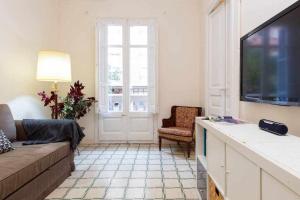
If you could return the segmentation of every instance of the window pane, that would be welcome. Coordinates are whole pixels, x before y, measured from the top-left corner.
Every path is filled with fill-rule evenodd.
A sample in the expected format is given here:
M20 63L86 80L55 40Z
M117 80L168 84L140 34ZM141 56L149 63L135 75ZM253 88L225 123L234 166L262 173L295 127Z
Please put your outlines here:
M146 48L130 48L130 107L130 111L135 112L147 112L148 110L148 49Z
M148 87L146 86L134 86L130 88L130 111L133 112L147 112L148 110Z
M131 26L130 29L130 44L133 45L147 45L148 43L148 27L146 26Z
M130 48L130 86L147 86L148 84L148 49L146 48Z
M123 108L123 57L122 48L108 48L108 100L108 111L111 112L122 112Z
M109 86L108 95L108 111L111 112L121 112L123 109L123 90L122 86Z
M122 26L113 25L109 25L107 28L108 45L122 45Z
M108 83L109 85L122 86L123 84L123 59L122 48L108 48Z

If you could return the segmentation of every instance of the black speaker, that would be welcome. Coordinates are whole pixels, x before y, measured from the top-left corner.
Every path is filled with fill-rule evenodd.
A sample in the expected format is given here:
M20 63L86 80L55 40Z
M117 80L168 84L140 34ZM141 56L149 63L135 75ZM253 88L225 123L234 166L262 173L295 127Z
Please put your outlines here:
M259 124L259 128L265 131L278 135L282 136L287 134L288 130L288 127L284 124L277 122L276 122L269 120L264 119L260 120Z

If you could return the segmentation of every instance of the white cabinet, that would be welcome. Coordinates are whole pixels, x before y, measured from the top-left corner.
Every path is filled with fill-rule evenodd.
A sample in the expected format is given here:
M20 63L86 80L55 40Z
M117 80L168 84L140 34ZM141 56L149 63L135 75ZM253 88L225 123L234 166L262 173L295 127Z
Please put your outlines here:
M227 198L231 200L260 200L260 168L239 153L227 145L226 148L226 180L227 194Z
M225 190L225 143L212 134L207 133L207 168L210 175L220 191L224 194Z
M262 174L262 200L300 200L300 196L296 195L296 193L295 193L282 184L270 175L267 173L263 171Z
M197 126L196 154L202 165L198 166L205 166L208 176L211 177L217 188L225 200L300 200L300 143L300 138L289 134L284 137L277 136L260 130L255 124L247 124L231 125L224 123L217 123L199 118L196 120ZM201 135L204 128L207 134L206 141ZM206 143L206 157L201 155ZM208 194L211 191L207 190Z

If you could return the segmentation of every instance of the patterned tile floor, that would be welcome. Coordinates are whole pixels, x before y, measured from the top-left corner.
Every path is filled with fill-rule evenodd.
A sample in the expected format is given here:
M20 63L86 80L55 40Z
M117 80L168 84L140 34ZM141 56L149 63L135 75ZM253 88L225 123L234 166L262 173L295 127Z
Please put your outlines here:
M106 145L80 147L80 155L76 155L75 159L76 169L69 178L64 181L55 191L50 194L47 198L52 200L57 199L198 199L196 188L196 163L194 157L187 159L181 146L175 145L165 145L160 153L158 146L153 144L110 144Z

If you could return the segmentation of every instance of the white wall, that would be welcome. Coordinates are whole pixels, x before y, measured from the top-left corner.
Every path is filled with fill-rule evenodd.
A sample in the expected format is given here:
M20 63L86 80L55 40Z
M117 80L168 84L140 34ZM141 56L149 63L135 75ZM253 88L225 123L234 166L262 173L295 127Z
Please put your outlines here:
M82 80L86 86L86 94L91 96L95 95L95 26L97 19L104 18L153 18L157 20L159 31L159 101L160 111L158 117L159 124L162 118L169 117L171 105L184 105L199 106L204 105L203 90L202 50L201 45L202 34L201 25L201 2L198 0L101 0L61 0L59 5L60 9L60 49L70 53L72 58L72 62L73 80ZM87 135L85 142L94 142L94 128L97 124L96 116L92 113L80 123L87 128L86 130Z
M300 136L300 128L299 124L300 108L298 107L283 107L272 105L241 102L240 105L240 117L245 120L257 123L260 119L264 118L277 121L283 122L287 124L291 133ZM267 0L263 1L259 0L242 0L241 9L241 36L247 33L283 10L289 6L297 0Z
M42 49L55 49L58 36L57 32L58 18L57 0L28 0L24 1L16 0L0 0L0 25L1 29L0 34L0 103L8 103L10 106L16 119L27 118L45 118L47 112L40 102L36 94L37 92L49 87L49 84L37 82L35 78L37 55L38 51Z
M247 102L239 102L239 117L249 122L258 123L259 120L264 118L285 123L288 125L290 133L300 136L300 128L299 124L300 108L298 107L282 107L274 105L264 104L251 103ZM238 0L241 2L240 17L240 27L241 37L258 26L294 3L297 0ZM204 10L207 12L211 6L215 4L216 0L204 0L202 2ZM229 2L236 1L232 0Z
M89 96L95 96L95 25L98 18L153 18L157 20L159 29L159 100L160 110L157 122L161 124L161 119L170 115L170 109L172 105L189 105L200 106L204 105L203 86L203 67L202 36L203 32L201 28L202 18L201 0L28 0L24 1L18 0L0 0L0 72L1 76L0 83L1 90L0 95L0 103L9 103L16 118L39 118L49 117L48 107L44 109L36 94L38 91L50 89L52 83L43 83L35 80L37 54L39 50L48 49L55 49L70 52L72 61L72 75L73 81L80 80L86 85L85 93ZM83 142L91 143L95 142L95 126L97 126L96 116L93 111L79 123L86 128L87 136ZM68 84L60 84L61 94L65 93L68 89Z

